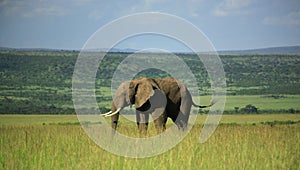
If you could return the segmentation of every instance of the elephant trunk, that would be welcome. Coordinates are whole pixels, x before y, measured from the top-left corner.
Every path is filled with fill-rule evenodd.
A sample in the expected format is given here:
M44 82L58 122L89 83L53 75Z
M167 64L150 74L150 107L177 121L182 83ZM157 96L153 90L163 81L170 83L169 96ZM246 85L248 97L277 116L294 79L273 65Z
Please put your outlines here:
M112 107L111 112L112 110L111 119L111 125L114 130L116 130L119 117L119 110L120 112L121 108L116 108L115 104L114 103L113 101L112 103Z
M118 108L118 110L114 105L113 103L111 111L108 112L104 114L101 115L105 117L110 117L119 113L120 110L122 110L122 108Z
M112 107L111 111L108 112L104 114L102 114L102 116L107 117L111 117L112 121L111 124L113 129L116 130L117 125L119 117L119 113L121 109L122 111L122 108L119 108L115 107L114 103L112 103Z

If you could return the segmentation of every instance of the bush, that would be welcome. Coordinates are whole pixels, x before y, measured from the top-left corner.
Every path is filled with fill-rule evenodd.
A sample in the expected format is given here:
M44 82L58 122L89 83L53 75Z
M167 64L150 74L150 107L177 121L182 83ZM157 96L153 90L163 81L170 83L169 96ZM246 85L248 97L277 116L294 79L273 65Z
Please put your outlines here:
M250 104L247 105L243 108L240 109L240 112L243 113L248 113L246 114L253 113L258 113L258 108Z

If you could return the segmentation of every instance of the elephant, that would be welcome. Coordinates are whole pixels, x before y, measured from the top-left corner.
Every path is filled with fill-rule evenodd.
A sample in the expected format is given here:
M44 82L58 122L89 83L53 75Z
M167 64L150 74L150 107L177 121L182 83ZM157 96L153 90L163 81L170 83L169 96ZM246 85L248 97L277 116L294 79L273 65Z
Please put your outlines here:
M173 122L177 125L178 129L184 131L187 126L191 108L192 105L199 108L206 108L212 106L213 104L206 106L201 106L194 103L192 99L191 95L186 86L178 80L170 77L161 79L157 78L148 78L143 77L136 79L132 80L121 83L115 93L112 103L111 107L111 111L102 115L105 117L111 117L111 125L114 131L116 130L119 117L119 112L125 107L135 105L136 113L136 121L140 134L144 134L147 133L149 117L149 113L152 115L153 121L158 134L166 130L166 123L168 118L171 118Z

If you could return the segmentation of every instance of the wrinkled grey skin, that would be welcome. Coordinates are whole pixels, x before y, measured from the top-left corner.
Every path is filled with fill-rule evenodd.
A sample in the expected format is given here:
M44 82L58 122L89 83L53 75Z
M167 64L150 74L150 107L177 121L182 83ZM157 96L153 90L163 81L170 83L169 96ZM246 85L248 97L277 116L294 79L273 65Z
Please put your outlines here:
M116 92L112 104L111 112L115 112L119 108L123 108L130 105L135 105L136 111L136 118L139 131L141 134L145 134L147 131L149 118L149 114L151 114L158 134L166 129L166 123L169 116L179 129L185 130L187 126L191 108L192 104L193 105L200 108L210 107L208 106L199 106L193 103L191 95L185 86L179 81L173 78L156 79L154 78L141 78L121 83ZM116 130L119 117L119 112L118 114L113 115L111 125L114 130Z

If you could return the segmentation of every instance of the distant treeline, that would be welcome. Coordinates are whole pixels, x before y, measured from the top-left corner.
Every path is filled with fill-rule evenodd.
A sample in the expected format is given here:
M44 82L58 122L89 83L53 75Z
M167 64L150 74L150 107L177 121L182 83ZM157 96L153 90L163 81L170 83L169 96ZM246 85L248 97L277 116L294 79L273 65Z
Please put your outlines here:
M0 113L75 113L72 104L72 78L75 64L78 56L78 52L58 51L53 52L33 51L0 51ZM300 55L273 55L221 55L220 57L223 63L227 85L227 95L252 95L275 94L300 94ZM127 53L108 53L102 61L99 67L97 74L96 87L110 87L110 81L113 76L115 70L118 66L129 54ZM194 54L177 54L189 67L195 76L199 84L199 90L201 95L210 95L210 80L205 68L199 58ZM155 69L149 69L138 74L136 77L142 76L153 77L165 77L170 76L166 73ZM157 55L162 57L166 54L139 54L148 56ZM108 97L107 100L112 100Z

